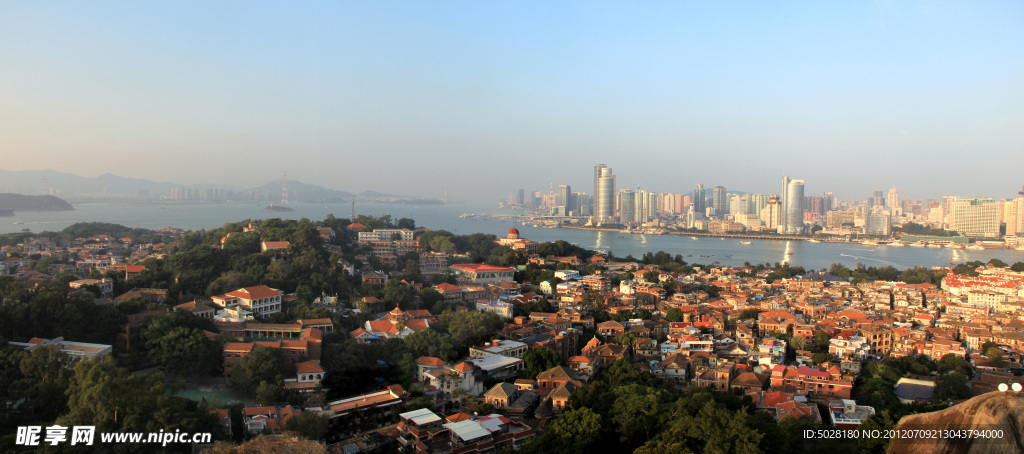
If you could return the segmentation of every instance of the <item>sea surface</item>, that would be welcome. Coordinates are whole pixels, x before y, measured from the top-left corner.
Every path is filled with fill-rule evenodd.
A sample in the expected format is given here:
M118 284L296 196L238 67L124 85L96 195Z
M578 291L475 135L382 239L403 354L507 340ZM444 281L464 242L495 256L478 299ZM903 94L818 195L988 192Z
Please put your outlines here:
M358 203L355 208L355 213L378 216L389 214L395 219L410 218L419 226L450 231L457 234L485 233L504 237L510 228L518 228L522 237L541 242L563 240L587 248L612 253L617 256L632 255L639 258L646 252L664 251L673 255L681 254L688 263L737 265L788 261L792 265L819 270L838 262L852 268L861 263L870 266L892 266L902 269L918 266L949 266L951 260L956 263L974 260L986 261L995 257L1009 263L1024 261L1024 252L1004 249L970 250L880 246L869 247L856 244L751 239L752 245L742 245L736 238L699 237L695 240L685 235L649 235L556 228L541 228L521 225L513 221L490 218L459 218L462 213L483 213L512 214L493 205L452 204L448 205L415 205L376 203ZM262 212L263 204L227 204L175 203L155 204L108 202L76 204L74 211L40 212L18 212L12 217L0 217L0 233L14 233L27 228L34 232L59 231L77 222L106 222L141 228L177 227L192 230L219 228L229 222L274 218L322 220L329 214L349 219L353 208L348 204L292 204L293 212L273 213Z

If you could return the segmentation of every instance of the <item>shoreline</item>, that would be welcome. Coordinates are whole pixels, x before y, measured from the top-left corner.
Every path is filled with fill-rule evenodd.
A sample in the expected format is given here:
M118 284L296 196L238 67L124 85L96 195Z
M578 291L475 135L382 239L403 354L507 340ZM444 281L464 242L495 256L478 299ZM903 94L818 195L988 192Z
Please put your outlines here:
M817 238L797 236L779 236L733 233L724 233L724 234L705 232L685 232L673 231L658 235L669 235L702 237L769 240L786 241L796 241L809 242L814 239L816 243L847 244L862 245L862 242L827 238ZM585 231L590 231L611 232L620 234L639 235L646 235L642 233L626 232L622 230L607 228L578 226L574 225L562 225L557 228L562 228ZM1007 245L984 245L985 250L1015 250L1014 247ZM877 241L881 239L873 238L866 238L866 240ZM901 241L893 238L881 241ZM884 246L887 244L883 243L878 246Z

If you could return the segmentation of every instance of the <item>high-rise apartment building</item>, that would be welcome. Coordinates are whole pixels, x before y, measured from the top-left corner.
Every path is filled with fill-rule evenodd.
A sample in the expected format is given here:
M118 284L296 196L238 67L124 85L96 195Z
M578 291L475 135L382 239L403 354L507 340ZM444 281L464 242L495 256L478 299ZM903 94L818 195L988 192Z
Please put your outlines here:
M1024 236L1024 187L1019 193L1019 197L1014 200L1015 208L1015 214L1014 225L1015 223L1014 234L1017 236Z
M1000 234L1000 207L998 202L992 199L980 199L976 198L966 199L954 198L950 202L949 229L971 237L990 237L997 238Z
M716 216L723 216L729 213L729 207L726 190L725 186L714 186L712 196L712 206L715 210Z
M770 229L780 230L780 225L782 218L782 204L778 197L773 194L765 202L760 214L760 219L764 222L765 228Z
M834 210L838 208L838 202L833 192L826 192L824 195L823 213L826 213L830 211Z
M750 194L736 195L734 194L729 197L728 210L729 214L735 215L749 213L750 211Z
M572 194L570 185L559 185L557 194L556 192L555 206L564 207L563 213L567 215L571 208L571 203L570 199Z
M891 214L896 215L901 214L902 210L900 203L900 198L897 189L893 186L888 192L886 199L886 206L889 210Z
M761 213L766 203L770 196L763 194L750 194L750 212L756 214L760 219Z
M693 196L693 206L695 212L703 214L707 208L706 201L706 196L704 188L701 184L697 184Z
M868 214L865 219L865 234L870 235L874 235L889 236L891 233L892 216L890 212L886 210L879 210Z
M619 192L620 222L622 224L627 224L633 222L637 222L637 193L629 189L624 189Z

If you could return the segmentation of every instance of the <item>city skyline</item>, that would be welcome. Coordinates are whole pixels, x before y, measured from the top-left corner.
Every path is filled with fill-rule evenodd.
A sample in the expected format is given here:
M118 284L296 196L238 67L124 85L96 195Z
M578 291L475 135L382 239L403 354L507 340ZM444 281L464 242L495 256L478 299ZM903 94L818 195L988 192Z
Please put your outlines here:
M551 182L586 188L590 163L605 162L616 169L618 188L644 186L653 192L687 192L697 183L751 193L776 193L778 175L801 175L811 193L834 192L840 199L863 198L871 190L898 187L902 198L1012 197L1020 186L1019 169L1024 168L1024 62L1011 57L1024 45L1024 6L1016 2L823 5L811 2L744 6L695 3L618 4L614 3L516 4L318 3L289 8L240 3L175 5L57 2L6 4L0 19L0 97L0 135L4 170L51 169L90 177L106 173L186 184L218 183L246 187L278 179L284 170L297 181L348 191L368 190L439 198L444 193L482 201L501 200L510 188L540 188Z

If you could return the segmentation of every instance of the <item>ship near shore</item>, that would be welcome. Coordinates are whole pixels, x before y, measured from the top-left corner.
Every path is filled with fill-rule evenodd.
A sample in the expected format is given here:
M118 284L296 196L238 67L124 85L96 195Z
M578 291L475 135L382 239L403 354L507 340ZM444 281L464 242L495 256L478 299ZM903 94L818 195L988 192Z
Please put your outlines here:
M281 205L275 205L271 204L263 209L262 211L267 212L291 212L295 210L287 206Z

